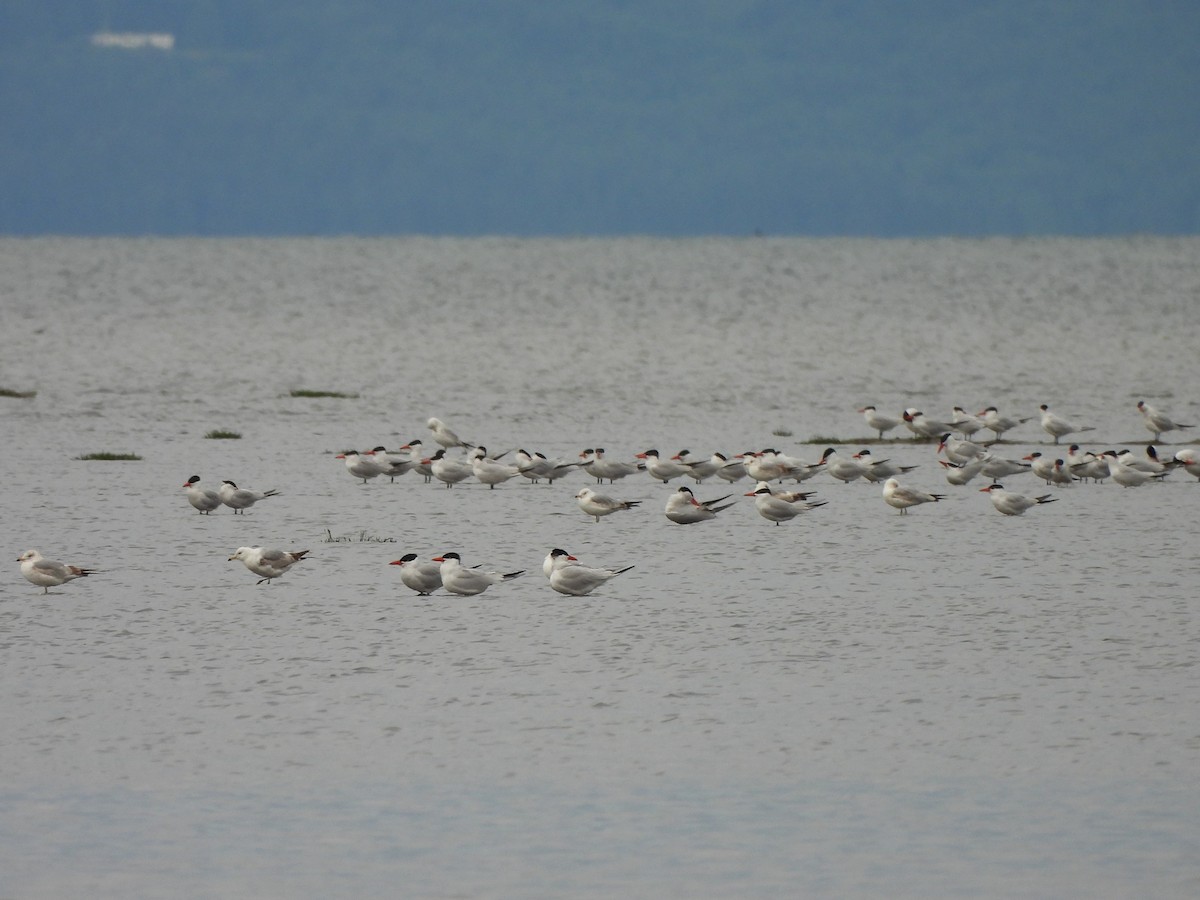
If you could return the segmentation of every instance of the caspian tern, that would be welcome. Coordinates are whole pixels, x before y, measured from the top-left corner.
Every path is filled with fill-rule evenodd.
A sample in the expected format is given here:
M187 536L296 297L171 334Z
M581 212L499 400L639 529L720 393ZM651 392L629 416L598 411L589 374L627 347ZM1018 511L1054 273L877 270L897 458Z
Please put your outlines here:
M235 514L244 514L244 510L252 506L260 500L280 495L278 491L274 489L262 492L239 488L234 482L225 479L219 489L219 495L222 502L233 509Z
M405 585L421 596L429 596L438 588L442 586L441 569L441 563L420 559L417 554L410 553L388 564L400 567L400 578Z
M1200 480L1200 452L1192 448L1185 448L1178 451L1174 454L1174 459L1177 464L1184 468L1186 472Z
M96 574L98 570L66 564L43 557L37 549L24 551L18 558L22 574L28 581L37 586L43 587L43 593L48 595L50 587L60 585L80 577Z
M558 460L551 460L539 452L531 454L523 449L518 449L515 455L517 467L522 475L535 484L544 477L551 484L556 480L569 474L575 469L580 467L581 463Z
M640 505L642 501L636 501L618 500L608 496L599 494L590 488L585 487L579 490L575 496L579 507L585 514L594 517L597 523L601 516L605 516L621 510L631 509Z
M869 449L863 449L852 457L867 464L869 468L864 474L865 478L874 483L879 483L885 481L889 478L907 473L919 467L915 465L911 466L899 466L887 460L872 461Z
M1058 443L1060 438L1069 434L1095 430L1094 426L1078 426L1062 418L1050 411L1048 405L1042 404L1039 408L1041 412L1041 426L1044 431L1054 438L1054 444Z
M464 596L472 596L482 593L490 586L514 579L524 574L524 570L503 574L492 571L482 571L476 568L467 568L462 565L460 555L456 552L449 552L433 558L434 562L441 563L441 575L442 585L448 592Z
M953 416L953 424L956 431L968 439L987 426L981 417L969 414L961 407L956 406L952 408Z
M433 474L430 464L426 462L422 443L419 439L415 439L403 445L398 449L409 452L413 465L413 471L420 475L424 478L425 483L430 483L433 478Z
M1055 502L1057 499L1048 494L1038 497L1030 497L1004 490L1003 485L994 483L987 487L978 490L989 493L994 507L1003 514L1009 516L1022 515L1027 509L1040 504Z
M932 419L916 408L907 408L903 414L903 419L910 432L919 437L933 439L948 431L953 431L955 427L953 423L944 422Z
M606 569L589 567L579 564L578 559L560 548L556 548L549 553L543 566L553 589L559 593L575 596L583 596L616 576L632 569L632 565L617 569Z
M717 513L734 505L731 503L720 506L714 505L734 495L727 495L707 501L697 501L689 487L683 486L669 496L665 510L665 515L670 521L680 524L692 524L713 519Z
M866 406L857 411L863 415L868 426L872 429L877 431L879 440L883 439L884 433L898 426L901 420L878 413L875 406Z
M422 463L429 465L433 477L442 482L449 488L471 476L473 472L473 467L471 463L460 457L446 458L444 449L439 449L432 457L422 460Z
M739 459L728 460L723 454L715 453L713 459L726 460L716 471L717 477L729 483L734 483L744 478L747 474L743 461Z
M488 485L491 490L497 485L522 474L519 466L509 465L497 461L488 457L486 447L481 446L474 449L471 454L471 466L475 476L480 482Z
M645 460L646 470L650 476L665 483L676 477L687 475L689 471L689 467L673 459L665 460L661 459L659 452L655 449L650 449L634 455L636 458Z
M1158 442L1163 432L1175 430L1192 428L1194 425L1176 423L1168 416L1143 401L1139 399L1137 406L1143 417L1143 422L1146 428L1154 433L1153 441Z
M983 446L968 440L955 439L950 432L942 434L936 453L944 453L947 459L952 462L961 465L986 455L987 451Z
M1134 487L1141 486L1154 479L1163 480L1168 473L1164 468L1156 471L1148 466L1145 461L1138 460L1130 454L1128 450L1123 450L1118 453L1110 450L1103 455L1109 460L1110 473L1114 482L1124 487Z
M1032 417L1021 418L1002 416L994 405L989 407L977 414L982 420L984 427L992 431L995 435L995 440L999 440L1004 433L1029 421Z
M824 452L821 459L827 473L837 480L848 483L866 475L872 465L879 465L888 461L884 460L869 464L857 458L848 458L840 456L835 448L829 447Z
M228 560L240 560L252 573L262 576L256 584L267 582L282 575L292 565L304 558L310 551L306 550L293 552L276 549L253 547L240 547Z
M986 476L994 479L1030 471L1032 467L1030 463L1015 459L998 457L990 453L982 457L983 463L981 471Z
M946 495L929 493L908 487L902 486L896 478L892 477L885 482L882 491L883 500L889 505L899 510L900 514L907 514L908 508L924 503L937 502L944 499Z
M201 513L207 515L222 504L218 491L200 487L198 483L200 479L200 475L193 475L182 487L186 489L188 502Z
M942 460L938 460L945 470L946 479L949 484L957 486L965 485L981 472L986 462L986 458L980 458L961 465Z
M1083 481L1090 477L1094 482L1101 483L1111 476L1111 472L1107 457L1089 452L1082 452L1078 444L1073 444L1069 447L1066 461L1069 469L1073 475Z
M1170 468L1174 468L1174 460L1169 464L1161 461L1153 444L1147 446L1145 459L1135 456L1129 449L1123 449L1117 454L1120 462L1125 466L1155 475L1162 475L1168 472Z
M743 496L754 497L756 509L760 516L778 525L807 511L826 505L828 501L820 501L808 502L808 498L815 495L815 492L788 491L774 491L767 482L759 482L754 491L748 492Z
M414 467L417 462L411 454L400 455L389 453L384 446L380 445L368 452L374 462L380 468L380 474L388 476L390 481L394 483L396 477L401 476Z
M1039 478L1046 482L1047 485L1051 484L1052 475L1055 461L1045 456L1039 452L1034 452L1022 458L1030 463L1032 473Z
M453 431L446 426L440 419L430 418L427 422L427 426L431 432L434 440L445 449L450 449L456 447L462 447L466 449L472 449L474 445L464 441Z
M713 475L728 462L727 458L717 452L706 458L697 458L692 456L690 450L684 449L671 458L688 467L688 476L694 479L697 484L701 483L707 478Z
M585 461L581 464L587 472L597 479L597 483L602 483L606 478L610 484L617 480L644 470L646 466L642 464L609 459L604 456L605 448L597 448L583 451L579 456Z
M351 476L358 479L362 479L362 483L366 484L369 479L374 478L383 473L384 469L370 454L360 454L355 450L348 450L334 458L344 460L346 469Z

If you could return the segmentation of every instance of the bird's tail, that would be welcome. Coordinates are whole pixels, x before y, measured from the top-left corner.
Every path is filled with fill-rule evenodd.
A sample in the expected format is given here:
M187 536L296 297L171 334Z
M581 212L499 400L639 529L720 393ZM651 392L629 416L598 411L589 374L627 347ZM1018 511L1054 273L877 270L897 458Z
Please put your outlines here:
M1055 498L1050 495L1044 495L1034 499L1039 504L1041 504L1053 502L1057 502L1058 498Z
M506 581L509 580L514 579L524 574L526 570L522 570L514 572L503 574L502 578Z

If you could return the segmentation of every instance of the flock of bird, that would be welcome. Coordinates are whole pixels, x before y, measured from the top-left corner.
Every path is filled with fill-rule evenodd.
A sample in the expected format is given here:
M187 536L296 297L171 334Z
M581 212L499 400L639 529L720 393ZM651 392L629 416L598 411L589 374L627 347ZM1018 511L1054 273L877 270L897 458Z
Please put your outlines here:
M697 458L686 449L666 459L654 448L635 454L631 460L610 459L603 448L587 448L574 460L552 459L518 448L510 464L502 460L510 451L490 456L486 447L466 442L436 417L426 423L438 450L427 455L420 439L389 452L383 445L361 453L351 450L338 455L350 475L364 483L381 476L394 480L410 471L449 488L472 477L492 489L514 478L551 482L582 469L600 486L642 473L663 484L684 477L700 484L711 478L731 484L748 477L756 485L743 496L753 498L757 513L775 526L827 504L812 491L784 490L783 481L803 482L823 473L845 484L860 479L881 484L883 501L903 514L914 507L943 500L947 496L902 484L900 479L916 466L899 466L886 459L873 459L868 449L846 457L831 446L813 463L770 448L748 451L729 457L719 452ZM869 406L858 410L880 438L902 424L918 439L938 440L936 454L949 485L962 486L981 474L992 482L982 488L998 512L1012 517L1057 500L1050 494L1031 496L1006 490L999 479L1028 472L1050 485L1067 486L1077 482L1111 480L1124 487L1135 487L1164 478L1177 467L1200 480L1200 451L1188 446L1163 459L1151 442L1143 458L1127 449L1093 453L1073 443L1062 456L1053 459L1036 451L1018 460L995 455L991 446L1008 432L1037 417L1002 416L993 405L973 415L956 406L944 421L911 407L894 419ZM503 573L463 565L459 553L449 551L425 561L411 553L389 564L398 566L402 583L423 597L441 588L454 595L471 596L523 575L525 570ZM554 548L543 561L543 573L553 589L566 595L583 596L633 567L601 568L587 566L562 548ZM204 516L224 506L238 514L280 492L248 490L227 479L215 490L202 486L198 475L183 484L188 502ZM701 501L687 485L669 494L663 514L672 523L687 525L708 521L736 504L733 493ZM240 547L229 557L269 584L311 552L255 547ZM37 550L27 550L18 559L23 577L45 591L99 570L48 560ZM596 522L608 515L638 507L644 501L615 498L588 486L574 494L578 509ZM1178 422L1141 400L1136 406L1156 443L1163 433L1195 427ZM1044 403L1040 408L1040 427L1058 444L1061 438L1095 429L1059 418ZM973 440L981 432L992 432L991 442Z

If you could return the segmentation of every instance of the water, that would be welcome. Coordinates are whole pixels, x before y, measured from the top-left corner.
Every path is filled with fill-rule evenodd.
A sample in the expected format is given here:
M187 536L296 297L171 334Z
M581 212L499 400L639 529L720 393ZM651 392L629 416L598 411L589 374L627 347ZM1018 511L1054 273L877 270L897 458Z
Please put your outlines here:
M1138 489L1078 484L1021 518L1000 517L975 487L946 487L929 445L886 443L872 454L919 466L905 481L950 497L900 518L870 485L812 481L829 505L777 528L758 518L748 497L709 524L673 527L660 515L669 487L631 477L610 492L645 505L592 524L573 504L582 474L548 485L355 484L334 454L422 437L431 414L494 450L518 446L562 457L599 444L621 459L643 449L737 452L767 445L816 460L829 437L855 449L869 433L855 409L998 407L1028 416L1042 403L1091 426L1087 447L1145 443L1137 399L1200 423L1195 383L1200 252L1197 239L962 241L353 239L312 241L0 240L1 388L38 391L34 400L0 398L4 426L2 543L12 557L1 587L0 896L242 896L599 897L618 896L1193 896L1200 890L1195 525L1200 486L1184 474ZM475 598L413 597L387 561L455 549L470 563L530 573ZM543 555L559 545L592 564L637 566L586 599L555 595L539 572ZM190 474L283 492L242 515L197 516L179 487ZM27 547L105 572L42 595L20 577L14 558ZM311 557L269 586L226 557L244 543L312 550ZM1052 451L1033 421L1012 433L1005 455ZM80 454L136 451L142 462L81 462ZM293 399L291 389L342 390L358 398ZM701 499L753 487L696 486ZM241 431L242 440L204 440L211 429ZM1049 492L1024 474L1009 488Z

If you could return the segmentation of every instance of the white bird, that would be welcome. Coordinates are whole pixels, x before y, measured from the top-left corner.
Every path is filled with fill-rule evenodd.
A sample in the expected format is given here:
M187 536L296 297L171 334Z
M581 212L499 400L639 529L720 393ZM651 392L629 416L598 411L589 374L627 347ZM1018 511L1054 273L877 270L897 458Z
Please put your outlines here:
M1104 455L1109 461L1110 473L1114 482L1124 487L1134 487L1141 486L1152 480L1165 477L1165 472L1154 472L1129 464L1138 461L1133 459L1126 461L1127 450L1117 453L1107 450Z
M747 474L743 460L736 458L732 460L727 459L723 454L715 453L714 459L718 458L725 461L716 472L717 477L729 483L733 483L744 478Z
M1041 413L1041 427L1048 434L1054 438L1054 443L1058 443L1060 438L1069 434L1095 430L1094 426L1078 426L1060 417L1051 411L1046 403L1039 406Z
M1157 476L1164 475L1173 467L1173 462L1169 464L1162 462L1158 457L1157 452L1153 445L1148 445L1146 449L1146 458L1138 458L1129 449L1122 449L1117 455L1120 462L1125 466Z
M717 452L706 458L696 458L692 456L690 450L683 449L671 459L673 459L688 467L688 476L694 479L696 483L702 483L704 479L716 474L718 470L727 465L728 459Z
M885 432L897 427L902 420L881 414L877 411L875 406L866 406L857 411L863 415L868 426L872 429L878 432L878 438L882 440Z
M756 509L760 516L778 525L805 512L827 504L827 501L808 502L808 498L815 495L815 492L788 491L774 491L767 482L759 482L754 491L748 492L743 496L754 497Z
M279 492L274 489L262 492L239 488L233 481L224 480L219 490L219 495L222 502L233 509L235 514L240 513L244 514L244 510L252 506L259 501L266 498L277 496Z
M488 485L491 490L496 486L522 474L519 466L504 464L488 457L486 447L481 446L474 449L471 454L471 466L475 476L480 482Z
M249 547L240 547L228 558L230 561L239 560L252 572L262 576L256 584L267 582L282 575L292 565L304 558L310 550L292 552L269 548Z
M1055 502L1057 499L1048 494L1038 497L1030 497L1004 490L1003 485L995 483L979 490L989 493L993 506L1002 514L1011 516L1022 515L1027 509L1040 504Z
M952 408L953 418L953 424L956 431L968 439L987 426L979 416L968 414L962 407L956 406Z
M990 406L977 414L982 420L984 427L994 432L996 441L1000 439L1005 432L1029 421L1032 417L1018 418L1000 415L996 406Z
M1175 430L1192 428L1194 425L1176 423L1168 416L1143 401L1139 399L1137 406L1143 417L1143 423L1148 430L1154 433L1154 441L1158 442L1163 432Z
M596 493L592 488L584 487L578 491L575 496L579 508L587 515L594 517L597 523L601 516L605 516L621 510L631 509L640 505L642 501L618 500L608 496Z
M474 472L472 464L461 457L445 457L445 449L439 449L433 456L422 460L422 463L429 465L433 477L442 482L449 488L471 476Z
M96 574L98 570L75 566L44 558L38 550L32 549L24 552L18 558L23 576L34 585L43 587L43 593L48 595L50 587L60 585L80 577Z
M878 465L888 461L883 459L877 463L868 464L857 458L848 458L840 456L834 447L829 447L824 452L821 459L826 471L834 478L844 483L848 483L866 475L872 465Z
M689 487L684 486L680 488L668 498L665 509L665 515L670 521L680 524L691 524L713 519L717 513L735 504L731 503L720 506L715 505L733 495L732 494L706 501L697 501Z
M399 450L408 452L412 461L412 470L424 478L425 483L430 483L433 478L432 469L425 456L422 443L418 438L400 446Z
M1189 474L1200 480L1200 452L1192 448L1185 448L1175 452L1173 459L1179 465Z
M550 459L540 452L530 453L523 449L518 449L515 455L517 467L522 475L535 484L544 477L551 484L556 480L569 474L581 465L581 463Z
M981 471L986 476L994 479L1030 471L1032 467L1030 463L1015 459L999 457L989 453L982 457L983 463Z
M445 449L460 447L471 449L474 445L464 441L453 431L446 426L440 419L430 418L427 422L427 426L431 432L434 440Z
M388 476L393 484L396 478L413 469L417 461L410 452L403 455L390 453L384 446L380 445L367 452L380 470L380 474Z
M665 483L676 477L687 475L689 471L689 467L673 458L668 460L661 459L658 450L652 449L634 455L636 458L645 460L646 471L652 477Z
M383 473L383 468L370 454L360 454L355 450L348 450L334 458L344 460L346 469L351 476L358 479L362 479L362 483L366 484L369 479L374 478Z
M954 439L951 433L945 433L941 437L936 453L944 453L947 459L952 462L961 465L987 454L986 447L968 440Z
M936 502L944 499L946 495L929 493L908 487L902 486L896 478L892 477L885 482L882 491L883 500L889 505L899 510L901 514L906 514L909 507L925 503Z
M1052 481L1054 465L1054 460L1050 459L1039 452L1034 452L1022 458L1030 463L1032 473L1036 476L1044 481L1049 485Z
M1078 444L1072 444L1068 450L1066 461L1072 474L1082 480L1090 478L1099 483L1110 477L1111 472L1107 457L1090 452L1082 452Z
M644 464L620 461L605 458L605 448L597 448L584 450L579 456L584 460L582 464L584 469L601 483L607 478L610 484L621 478L634 474L646 468Z
M986 458L978 458L968 463L958 464L939 459L938 462L944 467L946 479L949 484L957 486L965 485L981 472L986 462Z
M482 593L490 586L514 579L524 574L524 570L503 574L497 572L463 567L459 553L449 552L433 558L434 562L441 563L441 574L442 585L448 592L464 596L472 596Z
M182 486L187 492L187 498L190 504L202 514L208 515L213 510L221 505L221 499L216 490L199 487L200 475L194 475Z
M617 569L605 569L586 566L579 563L576 557L559 548L554 548L547 556L543 566L552 588L559 593L575 596L583 596L616 576L632 569L632 565Z
M401 582L421 596L429 596L438 588L442 586L441 569L441 563L425 560L420 560L417 554L409 553L396 560L389 563L389 565L399 566Z
M950 423L932 419L916 408L907 408L903 414L903 420L910 431L916 436L926 438L936 438L945 432L954 430L954 423Z
M874 483L879 483L885 481L889 478L905 474L913 470L919 466L899 466L886 459L876 461L872 460L869 449L864 449L853 455L853 458L865 463L869 466L868 471L863 475L866 479Z

